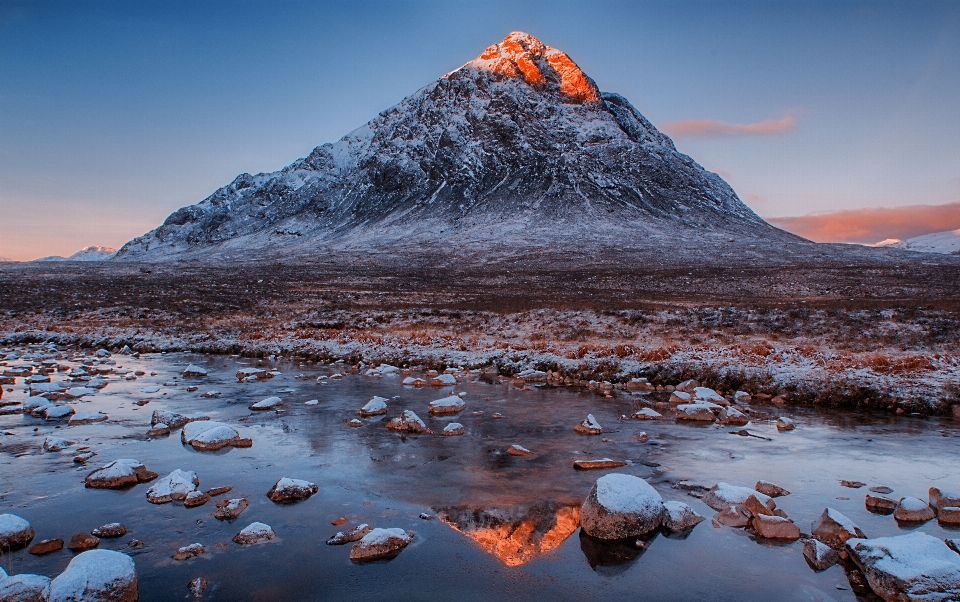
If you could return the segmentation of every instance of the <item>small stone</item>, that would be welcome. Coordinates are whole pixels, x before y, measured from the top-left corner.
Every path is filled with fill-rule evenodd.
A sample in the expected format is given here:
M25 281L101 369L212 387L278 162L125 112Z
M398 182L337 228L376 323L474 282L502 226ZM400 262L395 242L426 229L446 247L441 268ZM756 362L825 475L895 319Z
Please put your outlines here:
M331 521L331 525L338 526L342 524L348 523L348 519L345 517L340 517Z
M363 426L363 422L358 419L350 419L352 420L348 421L347 426L352 427L359 427Z
M359 415L363 417L368 417L386 414L388 410L387 403L388 399L383 397L375 396L366 403L358 412Z
M290 502L305 499L318 492L318 486L305 480L293 479L285 477L277 481L277 483L268 491L267 495L273 502Z
M121 523L109 523L93 530L92 534L97 537L102 538L113 538L122 536L127 533L126 527Z
M100 541L98 537L87 533L77 533L72 536L71 540L67 546L71 551L85 551L97 547Z
M168 436L171 431L170 427L164 423L158 423L148 430L146 434L147 437L155 437Z
M491 418L496 419L502 419L506 417L502 414L498 412L496 412L491 415Z
M411 410L404 410L399 417L391 419L386 425L388 429L404 432L415 433L422 433L427 430L424 422Z
M249 545L267 541L275 538L275 534L273 530L270 526L260 522L254 522L249 525L239 532L233 539L234 542L243 545Z
M207 551L206 547L199 543L195 543L179 548L172 556L172 558L177 561L183 561L203 554Z
M573 464L574 468L579 470L608 469L621 467L626 465L626 462L618 460L613 460L609 458L604 458L600 459L574 459Z
M75 442L62 438L50 436L47 436L42 445L42 449L47 452L59 452L75 444Z
M96 452L90 451L86 452L83 452L74 457L73 460L74 463L83 464L90 460L92 458L97 455Z
M206 494L211 497L215 497L227 493L232 490L232 486L221 486L217 487L211 488L206 491Z
M869 491L876 493L884 494L888 494L893 492L894 490L887 486L874 486L869 488Z
M640 432L638 433L634 433L634 437L638 442L643 443L647 442L649 439L649 435L645 432Z
M447 415L459 413L466 408L466 404L458 395L453 395L430 402L428 411L430 415Z
M591 413L587 415L586 419L574 427L575 432L586 435L593 435L602 434L602 428Z
M785 417L777 417L776 424L776 428L780 431L790 431L795 429L795 424L792 419Z
M208 583L206 579L201 577L198 577L189 582L188 589L195 598L199 598L207 587Z
M533 456L534 454L532 451L520 445L514 444L507 450L507 454L514 456Z
M359 541L373 529L369 525L364 523L345 533L340 531L326 541L326 545L340 545L352 542Z
M249 409L255 411L264 411L274 409L281 405L282 401L280 397L272 396L264 399L249 406Z
M645 420L657 420L662 419L662 414L650 408L645 407L637 411L632 415L634 419Z
M803 542L803 555L808 562L815 570L820 571L827 569L840 561L840 557L834 549L815 539L805 539Z
M42 540L34 544L29 548L28 553L35 555L43 555L60 550L64 547L64 540L61 538L56 538L52 539L48 539Z
M446 425L442 431L440 435L447 436L457 436L465 434L465 430L463 425L459 423L454 422Z
M188 508L202 506L211 500L210 496L203 492L197 491L189 492L184 500L184 506Z
M899 521L916 523L925 522L935 517L935 512L927 503L919 499L911 497L905 497L900 500L894 514L894 518Z
M351 561L364 561L388 558L394 557L413 540L414 533L398 528L390 528L386 529L378 528L370 531L351 548L350 557Z
M129 546L135 548L140 548L144 547L145 543L143 541L136 539L131 539L128 543Z
M761 480L756 483L756 484L754 489L759 492L772 498L786 496L790 495L790 492L780 486Z
M841 486L849 488L863 488L866 484L862 482L857 481L845 480L840 480L839 482Z
M238 499L222 500L217 502L214 517L220 520L232 520L237 518L249 505L248 501L244 498L236 498Z
M678 533L686 531L692 528L705 519L693 510L690 506L682 502L676 501L666 501L662 503L664 507L663 522L663 527L672 532Z
M897 501L885 497L866 494L865 499L865 506L868 511L879 514L891 514L897 509Z
M432 520L433 516L427 513L419 513L419 518L423 520Z

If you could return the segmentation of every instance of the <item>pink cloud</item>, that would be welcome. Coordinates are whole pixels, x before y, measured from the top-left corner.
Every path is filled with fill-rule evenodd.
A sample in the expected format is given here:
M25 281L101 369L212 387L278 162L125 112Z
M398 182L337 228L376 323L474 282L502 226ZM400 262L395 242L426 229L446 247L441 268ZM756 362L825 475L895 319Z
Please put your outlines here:
M792 114L788 113L779 119L770 119L754 123L740 124L732 124L713 119L694 119L664 123L659 129L674 137L711 137L734 136L762 136L781 135L791 131L796 128L796 122Z
M939 205L920 205L885 208L866 208L794 217L777 217L767 218L768 222L793 233L818 242L851 242L872 244L890 238L905 239L931 233L960 229L960 201Z

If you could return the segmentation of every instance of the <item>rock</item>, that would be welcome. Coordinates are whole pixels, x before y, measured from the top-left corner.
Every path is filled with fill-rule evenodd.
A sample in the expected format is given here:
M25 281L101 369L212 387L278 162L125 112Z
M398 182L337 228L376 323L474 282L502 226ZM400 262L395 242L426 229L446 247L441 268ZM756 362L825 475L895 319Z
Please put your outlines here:
M365 535L351 548L350 557L351 561L361 561L381 559L394 557L413 540L414 533L398 528L375 528Z
M1 567L0 570L0 602L47 602L49 598L49 593L51 580L44 576L32 574L22 574L8 577Z
M669 531L677 533L686 531L692 528L705 519L693 510L690 506L682 502L676 501L663 501L664 512L662 519L662 526Z
M104 377L99 375L90 379L86 384L87 387L95 389L101 389L107 387L108 383Z
M702 499L711 508L719 512L726 510L731 505L735 506L740 510L744 510L748 498L752 495L771 512L775 511L776 503L768 496L751 488L730 485L724 482L720 482L708 491Z
M207 370L199 366L193 365L195 364L191 364L186 368L179 373L185 377L204 377L208 375Z
M206 588L208 584L207 580L202 577L198 577L189 582L188 589L192 595L196 598L200 598L203 592Z
M275 538L275 534L273 530L270 526L260 522L253 522L238 533L233 539L234 542L243 545L249 545L267 541Z
M363 426L363 422L358 419L350 419L352 420L348 421L347 426L354 427L359 427Z
M430 402L429 407L429 414L434 415L445 415L458 413L466 408L466 403L458 396L453 395Z
M155 410L152 415L151 424L155 426L162 423L166 425L171 429L175 429L180 428L191 422L200 421L209 421L210 417L204 414L196 414L188 416L163 410Z
M72 415L68 421L69 426L74 426L95 423L105 421L110 417L108 415L101 412L77 412Z
M757 496L760 493L755 493L748 496L742 505L742 509L746 510L748 514L754 517L764 515L770 516L775 515L775 512L759 500Z
M800 530L793 522L786 518L778 516L770 516L759 514L752 517L751 522L751 526L758 536L767 539L778 539L795 540L800 538Z
M679 391L673 391L669 399L669 403L674 404L688 404L692 402L692 396L690 393Z
M222 393L219 391L215 390L211 390L200 394L201 399L202 398L216 398L220 397Z
M214 517L220 520L232 520L237 518L249 505L248 501L244 498L236 498L238 499L222 500L216 504L216 509L214 513Z
M441 374L429 380L432 386L449 386L456 385L456 380L454 376L450 374Z
M867 484L858 481L844 480L840 480L839 482L841 486L849 488L861 488Z
M938 522L947 525L960 525L960 507L956 506L942 506L937 514Z
M196 491L190 491L184 499L184 507L191 508L201 506L210 501L210 496L204 492Z
M696 387L693 391L694 402L702 402L713 403L722 406L728 406L730 405L729 401L712 389L704 387Z
M63 572L51 582L49 602L135 602L138 598L137 578L134 561L130 556L115 551L98 549L84 552L74 557Z
M625 385L627 390L634 391L654 391L656 388L645 378L633 378Z
M390 420L386 425L388 429L404 432L417 433L422 433L427 430L425 424L412 410L404 410L401 415Z
M831 547L840 547L849 539L853 537L860 538L866 537L861 529L847 517L841 513L831 508L826 508L821 515L817 522L813 524L811 533L819 541Z
M713 407L705 403L697 403L695 404L682 404L677 406L677 421L692 421L713 422L716 418Z
M167 503L173 500L184 500L190 492L196 491L199 484L199 479L195 472L176 469L153 485L146 493L147 500L152 503L157 504Z
M420 387L426 385L426 381L420 378L410 377L405 377L401 383L402 385Z
M47 452L59 452L75 444L75 442L62 438L51 436L47 436L42 445L42 449Z
M232 486L221 486L208 489L206 492L210 497L215 497L226 493L232 490Z
M257 368L245 368L240 370L235 374L239 381L243 381L249 378L256 380L265 380L274 376L265 370Z
M88 474L85 480L86 487L93 488L109 488L113 489L150 481L158 477L157 473L147 470L145 466L137 460L127 459L120 459L110 463L103 467Z
M621 467L626 465L627 463L623 461L615 460L608 458L603 458L601 459L574 459L573 464L574 468L580 470L603 469L608 469Z
M249 409L255 411L265 411L275 409L281 405L282 401L280 397L272 396L264 399L249 406Z
M894 518L899 521L904 522L925 522L935 517L935 511L926 503L919 499L911 497L904 497L899 502L894 512Z
M516 444L507 449L507 454L514 456L532 456L535 454L533 452L526 448Z
M866 494L865 499L865 506L868 511L879 514L891 514L896 510L898 503L894 500L885 497Z
M736 391L734 394L734 401L740 404L748 404L751 402L752 398L750 394L746 392L742 391Z
M96 452L90 451L80 453L73 458L73 462L79 464L84 464L93 457L97 455Z
M785 417L777 417L776 424L776 428L780 431L790 431L795 429L795 425L792 419Z
M869 488L869 491L876 493L885 494L893 493L893 489L887 486L874 486Z
M815 539L803 539L803 555L808 562L815 570L820 571L824 570L839 562L840 558L838 553L834 549Z
M675 388L676 391L680 391L686 393L692 393L696 388L700 386L700 382L694 379L690 379L677 385Z
M749 423L749 418L739 410L731 406L724 408L720 413L720 421L722 424L734 426L743 426Z
M730 527L737 528L746 527L750 522L750 517L744 510L732 505L720 511L713 518L719 523Z
M960 507L960 493L945 491L935 487L931 487L928 491L929 504L933 509L939 513L940 508L944 506Z
M634 437L638 442L643 443L647 442L649 439L649 435L645 432L637 432L639 433L634 433Z
M109 523L93 530L92 534L97 537L102 538L113 538L122 536L127 533L126 527L121 523Z
M252 440L241 438L238 432L232 427L224 423L213 421L195 421L184 425L181 435L181 443L190 445L195 449L201 451L215 451L227 446L242 447L248 447L252 446Z
M96 394L98 392L96 388L88 387L75 387L67 390L62 394L68 399L78 399L87 396Z
M633 414L633 418L641 420L657 420L662 419L662 415L658 412L650 408L645 408L640 409Z
M766 481L760 480L756 484L754 489L758 492L772 498L786 496L790 495L790 492L781 487Z
M171 433L171 428L167 424L163 423L158 423L148 430L146 434L147 437L156 437L167 436Z
M364 523L345 533L340 531L326 541L326 545L340 545L353 542L358 541L368 534L373 529L369 525Z
M61 538L55 538L53 539L45 539L33 544L28 551L30 554L37 555L42 555L61 550L64 546L64 540Z
M644 480L634 476L618 473L611 473L599 478L592 488L582 507L580 521L581 527L586 534L601 539L618 539L641 536L653 531L661 525L664 510L661 495Z
M75 533L67 546L71 551L85 551L97 547L100 541L98 537L87 533Z
M51 405L45 407L42 413L45 420L56 420L66 418L75 413L75 409L70 406L66 405Z
M591 435L602 434L602 428L598 423L592 414L588 414L587 418L574 427L575 432L582 434Z
M358 412L359 415L363 417L367 417L386 414L388 410L387 405L387 399L379 396L375 396L367 402Z
M267 495L273 502L289 502L305 499L318 492L318 486L305 480L293 479L284 477L277 481L277 483L268 491Z
M187 546L181 547L172 555L172 558L177 561L183 561L203 554L207 551L206 547L199 543L194 543Z
M847 545L852 558L863 572L871 589L887 602L911 601L944 602L960 599L960 556L949 549L943 541L919 531L915 531L905 535L867 539L849 539Z
M465 434L465 430L462 424L454 422L446 425L442 431L440 435L447 436L456 436Z

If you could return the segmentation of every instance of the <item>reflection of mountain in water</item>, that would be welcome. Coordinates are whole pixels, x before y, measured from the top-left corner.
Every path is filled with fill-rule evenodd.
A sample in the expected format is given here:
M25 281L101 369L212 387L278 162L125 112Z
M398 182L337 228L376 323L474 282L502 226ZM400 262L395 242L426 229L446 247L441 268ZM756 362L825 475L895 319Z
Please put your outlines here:
M556 548L578 528L580 515L580 506L550 502L508 508L473 508L464 506L435 508L440 520L478 543L483 550L495 556L508 566L516 566L526 563L538 555Z

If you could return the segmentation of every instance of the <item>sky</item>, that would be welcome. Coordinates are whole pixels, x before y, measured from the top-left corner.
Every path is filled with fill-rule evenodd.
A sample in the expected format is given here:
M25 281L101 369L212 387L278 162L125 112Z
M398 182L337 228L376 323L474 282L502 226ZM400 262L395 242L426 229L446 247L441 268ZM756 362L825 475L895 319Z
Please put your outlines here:
M473 58L514 30L525 31L566 52L602 89L623 94L685 153L727 180L750 207L773 223L818 240L868 243L960 227L960 2L840 2L534 1L229 2L56 2L1 0L0 5L0 258L26 260L48 255L68 255L88 245L117 246L159 225L174 209L198 202L241 173L274 171L353 130L414 91Z

